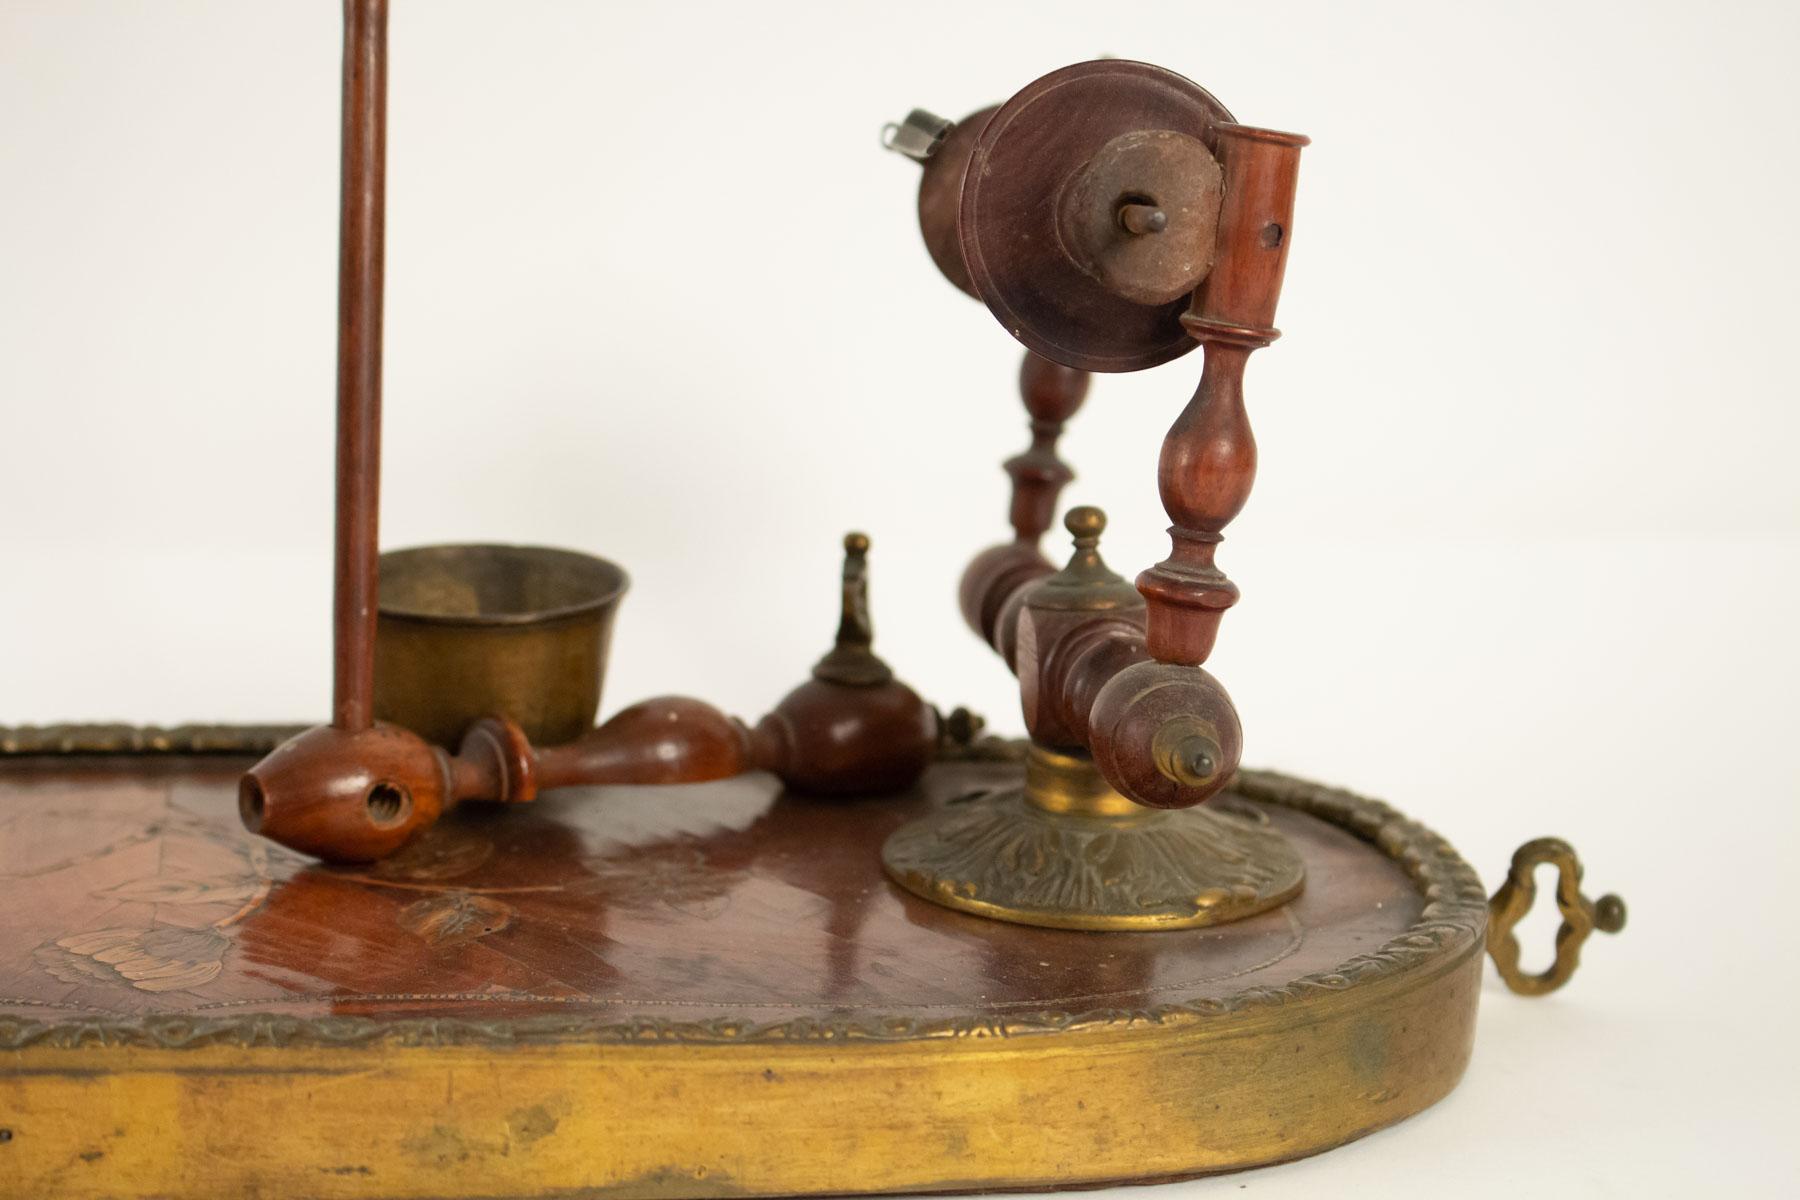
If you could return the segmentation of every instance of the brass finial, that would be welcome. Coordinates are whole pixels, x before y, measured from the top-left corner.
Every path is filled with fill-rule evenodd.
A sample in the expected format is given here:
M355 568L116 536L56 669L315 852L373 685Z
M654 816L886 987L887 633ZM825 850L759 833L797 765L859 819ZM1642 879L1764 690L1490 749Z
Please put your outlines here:
M1107 524L1107 519L1103 510L1095 506L1083 505L1070 509L1064 519L1065 528L1071 535L1078 552L1077 557L1089 557L1094 561L1098 561L1097 546Z
M812 676L823 681L855 686L869 686L886 682L892 678L892 671L872 650L873 633L869 607L867 576L867 555L870 545L870 538L862 532L851 532L845 535L840 621L834 647L813 667Z
M1073 537L1074 551L1065 567L1037 584L1028 596L1027 603L1034 607L1073 610L1097 610L1141 607L1144 603L1134 586L1107 567L1099 552L1099 542L1108 522L1103 510L1095 506L1081 505L1070 509L1065 515L1064 526Z

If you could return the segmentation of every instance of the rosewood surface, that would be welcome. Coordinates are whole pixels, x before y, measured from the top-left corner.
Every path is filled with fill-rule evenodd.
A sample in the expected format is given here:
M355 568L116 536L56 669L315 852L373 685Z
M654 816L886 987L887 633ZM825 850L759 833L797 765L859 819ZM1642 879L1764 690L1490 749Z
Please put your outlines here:
M599 1023L835 1023L872 1029L978 1026L1049 1014L1149 1011L1287 982L1381 947L1420 917L1422 897L1396 865L1339 828L1277 805L1264 809L1227 793L1219 802L1264 814L1300 848L1316 886L1286 908L1221 928L1178 933L1100 935L1012 926L955 913L910 897L881 876L877 849L892 830L929 807L1018 782L1017 763L954 763L935 765L918 788L896 799L819 801L783 795L773 777L756 773L705 785L558 790L522 807L458 809L399 855L362 869L323 867L243 830L236 813L241 758L147 758L22 759L0 765L0 1022L134 1021L157 1016L208 1018L254 1013L507 1021L551 1014Z

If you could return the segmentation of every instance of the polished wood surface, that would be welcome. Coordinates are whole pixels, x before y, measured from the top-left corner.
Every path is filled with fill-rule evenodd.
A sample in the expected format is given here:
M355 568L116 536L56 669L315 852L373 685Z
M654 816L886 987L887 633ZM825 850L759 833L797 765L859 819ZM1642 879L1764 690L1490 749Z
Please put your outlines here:
M921 787L897 799L820 802L785 796L766 774L685 787L550 791L529 807L457 809L402 853L364 870L322 867L242 830L236 815L237 759L25 759L0 766L0 902L10 917L0 930L0 1015L34 1021L269 1013L514 1021L543 1013L618 1022L982 1023L1031 1014L1143 1011L1287 983L1383 945L1419 918L1423 898L1397 866L1341 829L1290 810L1222 801L1263 812L1303 851L1314 886L1285 909L1221 928L1179 933L1101 935L1016 927L954 913L911 897L882 878L877 855L884 838L927 806L1018 781L1015 763L934 766Z
M1247 775L1220 802L1276 826L1306 856L1307 891L1283 908L1222 927L1159 933L1083 933L999 923L916 900L881 876L875 851L896 824L1021 777L1016 761L938 763L904 796L819 802L784 795L767 774L685 787L568 789L517 809L458 809L403 853L366 869L323 868L242 831L231 810L241 759L57 757L0 762L0 1127L6 1131L0 1193L93 1200L148 1196L457 1200L584 1195L618 1200L1047 1189L1231 1170L1316 1153L1403 1119L1441 1098L1462 1075L1472 1044L1487 912L1480 881L1441 838L1382 804L1276 775Z

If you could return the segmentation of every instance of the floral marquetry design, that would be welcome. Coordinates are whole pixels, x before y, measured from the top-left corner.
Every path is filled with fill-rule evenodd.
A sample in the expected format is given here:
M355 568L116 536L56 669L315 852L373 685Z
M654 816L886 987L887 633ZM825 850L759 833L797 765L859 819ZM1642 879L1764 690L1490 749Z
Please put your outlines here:
M743 1042L923 1041L1177 1026L1334 993L1374 978L1433 972L1478 953L1487 914L1480 883L1443 841L1381 804L1285 778L1245 772L1203 819L1230 829L1230 839L1205 839L1224 875L1180 879L1186 905L1232 900L1234 887L1280 887L1279 876L1255 874L1262 835L1284 836L1305 861L1308 887L1278 911L1209 929L1112 939L1101 955L1088 934L989 922L916 902L877 873L881 847L899 828L941 812L964 821L1018 786L1023 770L1013 754L937 765L915 794L825 804L781 795L774 781L753 778L691 789L610 789L494 819L451 816L396 863L362 871L323 867L246 837L236 821L237 762L191 759L26 764L0 776L0 1021L0 1046L132 1046ZM1074 886L1144 891L1166 867L1121 865L1117 828L1084 836ZM1028 869L1046 845L1030 837L982 843L987 857ZM1178 838L1165 846L1184 861L1201 853ZM1152 830L1169 818L1145 812Z
M434 946L456 945L499 932L507 927L513 919L514 909L503 901L463 891L454 891L416 901L400 911L399 921L402 926Z
M67 936L35 952L34 958L50 975L69 984L122 983L146 992L164 992L193 989L218 977L231 939L211 928L190 929L160 926L146 930L109 929Z

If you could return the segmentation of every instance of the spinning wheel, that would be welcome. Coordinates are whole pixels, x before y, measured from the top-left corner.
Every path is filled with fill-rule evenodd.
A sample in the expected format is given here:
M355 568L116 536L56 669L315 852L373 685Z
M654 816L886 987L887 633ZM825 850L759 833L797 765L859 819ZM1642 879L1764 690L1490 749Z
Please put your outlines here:
M972 151L960 203L960 239L973 289L1008 331L1031 350L1068 366L1099 372L1135 371L1169 361L1196 347L1180 321L1190 295L1212 267L1221 195L1216 126L1233 118L1207 91L1171 71L1137 62L1104 60L1073 65L1041 78L1014 96L985 123Z
M1017 679L1029 744L981 742L967 713L943 717L874 653L866 535L844 539L839 630L809 676L752 726L690 697L643 699L594 726L624 570L592 556L540 547L464 545L378 555L386 3L346 0L333 718L303 732L0 731L0 754L54 758L0 784L13 835L0 844L0 901L20 919L0 934L0 1044L20 1069L0 1074L1 1156L28 1194L757 1196L1079 1185L1230 1170L1320 1152L1419 1111L1456 1085L1472 1041L1484 942L1513 989L1538 994L1566 983L1586 935L1623 926L1623 901L1583 896L1574 851L1553 838L1528 844L1493 904L1449 843L1384 804L1269 773L1238 771L1243 732L1229 693L1204 667L1238 589L1214 560L1225 529L1249 498L1257 460L1242 383L1249 354L1274 340L1303 137L1242 125L1199 85L1147 63L1099 60L1060 69L956 125L915 109L888 144L924 164L917 215L932 261L1028 349L1019 378L1032 444L1010 460L1012 539L977 553L959 583L962 615ZM1205 367L1157 456L1170 553L1128 582L1101 559L1105 514L1084 504L1065 515L1075 549L1058 569L1038 546L1074 473L1055 450L1096 372L1139 371L1198 347ZM1514 932L1544 861L1562 868L1557 965L1525 977Z

